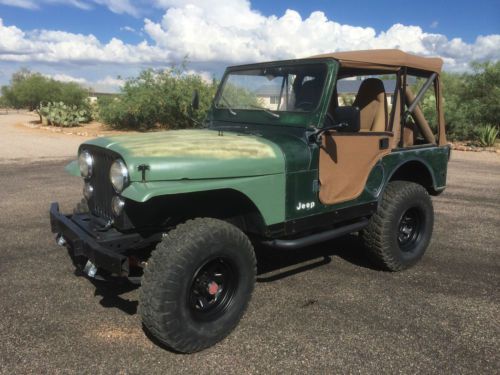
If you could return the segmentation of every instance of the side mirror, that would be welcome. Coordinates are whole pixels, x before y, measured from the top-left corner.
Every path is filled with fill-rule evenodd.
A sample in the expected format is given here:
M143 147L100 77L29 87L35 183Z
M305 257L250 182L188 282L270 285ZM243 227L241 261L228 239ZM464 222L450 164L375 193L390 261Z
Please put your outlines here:
M339 107L335 108L333 115L336 124L340 124L344 125L340 127L336 130L343 132L359 132L360 128L360 111L358 107L350 106Z
M192 110L198 110L199 108L199 94L198 90L194 90L193 93L192 97L191 106Z

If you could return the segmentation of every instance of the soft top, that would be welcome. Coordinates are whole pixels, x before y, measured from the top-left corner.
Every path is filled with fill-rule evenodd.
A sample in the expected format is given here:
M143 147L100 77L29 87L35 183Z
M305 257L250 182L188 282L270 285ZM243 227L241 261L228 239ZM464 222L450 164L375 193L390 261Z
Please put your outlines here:
M391 70L396 70L402 67L405 67L432 72L440 73L443 63L442 58L430 57L423 57L407 53L397 49L375 49L373 50L367 50L351 51L330 53L312 56L312 58L333 58L339 61L342 66L348 68L361 68Z

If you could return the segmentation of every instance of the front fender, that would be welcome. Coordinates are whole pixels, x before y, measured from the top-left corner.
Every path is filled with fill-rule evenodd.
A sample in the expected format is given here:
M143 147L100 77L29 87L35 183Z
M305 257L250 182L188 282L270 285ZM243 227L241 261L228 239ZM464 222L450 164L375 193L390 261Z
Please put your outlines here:
M284 174L273 174L260 176L217 179L184 180L166 181L140 182L133 182L123 191L122 196L126 198L134 201L143 203L155 197L169 195L197 192L222 189L233 189L247 196L254 204L260 212L267 226L285 221L285 178Z
M73 176L79 177L81 176L80 171L79 165L78 164L78 160L72 160L65 168L66 172Z

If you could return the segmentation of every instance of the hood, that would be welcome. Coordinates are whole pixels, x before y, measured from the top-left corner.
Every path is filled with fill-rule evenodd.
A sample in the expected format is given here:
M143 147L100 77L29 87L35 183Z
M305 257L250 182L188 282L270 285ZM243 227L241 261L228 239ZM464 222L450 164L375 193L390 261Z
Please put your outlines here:
M142 174L137 167L142 164L147 164L150 170L146 172L146 181L153 181L244 177L284 173L285 169L283 153L277 145L271 141L258 136L225 132L220 135L217 130L203 129L192 129L188 130L176 130L161 132L98 138L85 143L108 149L120 154L128 167L131 181L142 181Z

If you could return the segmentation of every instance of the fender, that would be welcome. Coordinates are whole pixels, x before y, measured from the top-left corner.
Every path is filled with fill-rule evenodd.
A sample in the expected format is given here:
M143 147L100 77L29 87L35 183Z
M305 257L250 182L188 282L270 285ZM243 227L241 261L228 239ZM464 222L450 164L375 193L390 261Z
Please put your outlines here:
M68 174L73 175L71 176L81 177L80 170L78 163L78 160L74 160L72 161L66 165L65 170Z
M385 156L382 160L382 166L384 170L385 180L381 192L384 191L387 185L398 171L408 163L416 162L421 164L427 171L431 179L431 186L425 186L436 192L440 192L446 188L446 173L448 157L448 147L431 146L423 148L415 149L413 152L407 149L402 152L395 151ZM418 176L416 176L415 181L418 181ZM382 194L379 194L379 200ZM439 175L438 171L442 171Z
M142 203L147 201L155 197L196 192L224 189L230 189L238 191L247 197L258 209L264 221L267 226L285 221L285 178L284 174L272 174L262 176L216 179L180 180L168 181L138 182L133 182L122 192L122 196L131 200Z

